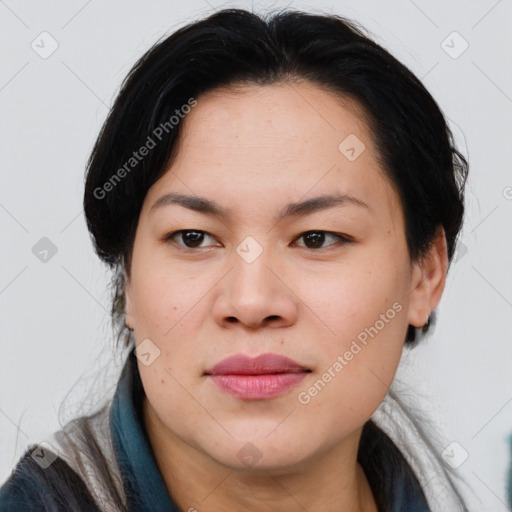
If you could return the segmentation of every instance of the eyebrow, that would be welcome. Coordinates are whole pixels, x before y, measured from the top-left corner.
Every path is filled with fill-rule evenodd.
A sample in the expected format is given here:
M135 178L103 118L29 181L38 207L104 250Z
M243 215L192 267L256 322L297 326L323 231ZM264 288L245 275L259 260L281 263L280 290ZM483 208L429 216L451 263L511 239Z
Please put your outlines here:
M282 210L276 219L279 221L287 217L298 217L314 213L318 211L341 206L353 205L364 208L371 212L370 207L363 201L350 194L331 194L314 197L303 201L288 203ZM191 210L210 216L226 220L233 216L233 212L229 209L222 207L214 201L198 196L188 195L176 193L169 193L162 196L154 202L150 209L150 213L165 206L176 204Z

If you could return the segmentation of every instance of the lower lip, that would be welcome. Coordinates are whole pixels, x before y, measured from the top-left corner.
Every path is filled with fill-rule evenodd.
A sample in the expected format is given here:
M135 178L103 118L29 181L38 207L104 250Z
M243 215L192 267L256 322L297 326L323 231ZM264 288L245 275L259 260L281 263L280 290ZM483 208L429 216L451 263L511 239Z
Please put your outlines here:
M240 399L251 400L263 400L277 397L297 384L306 376L307 372L294 372L290 373L251 375L216 375L210 376L217 387L223 391Z

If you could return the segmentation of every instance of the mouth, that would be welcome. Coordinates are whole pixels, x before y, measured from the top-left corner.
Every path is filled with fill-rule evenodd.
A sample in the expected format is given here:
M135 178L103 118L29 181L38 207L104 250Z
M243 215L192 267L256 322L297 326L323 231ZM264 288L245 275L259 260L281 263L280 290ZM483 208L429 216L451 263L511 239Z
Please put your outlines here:
M205 376L209 377L219 390L242 400L264 400L274 398L281 395L299 383L312 370L301 365L292 359L276 354L266 353L254 358L242 354L234 355L223 360L205 372Z

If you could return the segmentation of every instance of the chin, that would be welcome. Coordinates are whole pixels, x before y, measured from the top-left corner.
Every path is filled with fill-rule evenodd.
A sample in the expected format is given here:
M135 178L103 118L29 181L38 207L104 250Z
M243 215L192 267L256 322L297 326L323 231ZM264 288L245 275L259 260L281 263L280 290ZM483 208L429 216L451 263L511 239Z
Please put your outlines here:
M310 458L305 454L289 453L276 454L271 450L265 449L261 450L254 444L248 442L227 456L226 451L219 455L221 459L217 458L217 462L239 473L244 473L255 476L260 474L268 477L269 472L272 476L286 475L301 471L308 465L306 461Z
M228 428L233 437L220 444L216 443L207 451L211 457L221 464L239 472L247 472L255 475L260 472L276 474L284 474L300 470L302 466L307 467L308 462L320 447L311 443L311 432L308 446L304 442L304 436L300 437L296 430L293 436L283 430L280 436L276 430L272 431L276 424L271 428L264 428L265 434L248 435L249 429L241 429L244 434L238 435Z

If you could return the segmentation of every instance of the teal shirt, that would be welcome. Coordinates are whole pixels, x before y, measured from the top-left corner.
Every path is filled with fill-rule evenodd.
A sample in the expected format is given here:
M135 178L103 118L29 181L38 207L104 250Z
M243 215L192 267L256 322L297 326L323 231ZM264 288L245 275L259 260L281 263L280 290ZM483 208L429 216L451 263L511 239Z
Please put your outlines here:
M117 386L110 412L110 425L115 454L119 466L130 512L180 512L176 504L172 501L156 463L142 419L142 401L144 394L133 350L127 359ZM80 511L95 512L99 511L82 480L64 461L58 458L46 469L42 469L29 455L37 446L32 444L27 450L8 479L0 489L0 512L41 512ZM368 477L373 490L378 486L379 492L375 495L380 512L430 512L423 493L416 478L403 458L392 455L393 460L378 454L383 452L376 450L374 459L382 469L378 471L380 482ZM70 491L67 495L68 503L59 502L60 490L65 487ZM64 469L65 479L55 473L56 468ZM390 505L385 508L381 504L385 501ZM367 469L361 459L362 468ZM378 446L384 443L376 442Z

